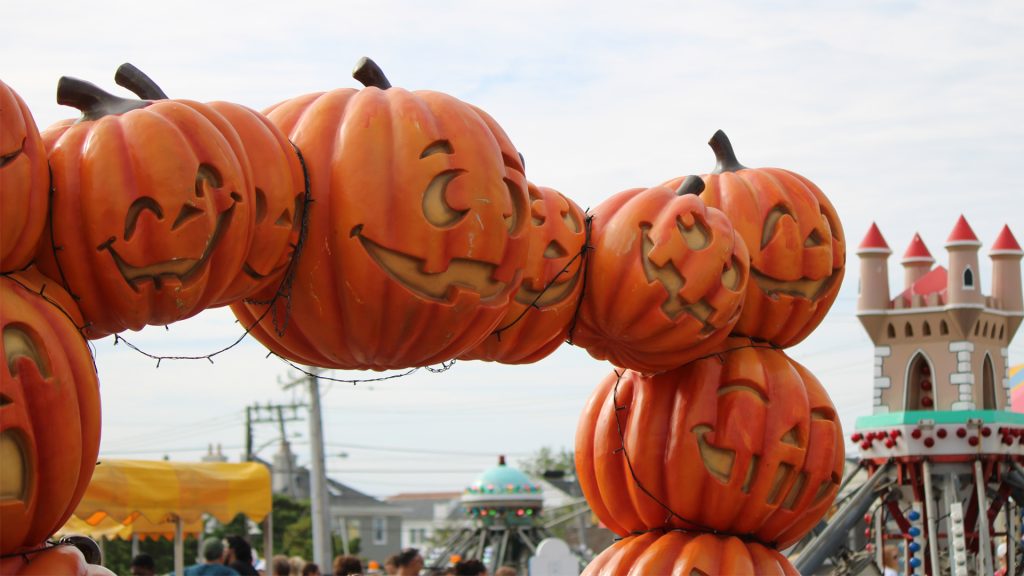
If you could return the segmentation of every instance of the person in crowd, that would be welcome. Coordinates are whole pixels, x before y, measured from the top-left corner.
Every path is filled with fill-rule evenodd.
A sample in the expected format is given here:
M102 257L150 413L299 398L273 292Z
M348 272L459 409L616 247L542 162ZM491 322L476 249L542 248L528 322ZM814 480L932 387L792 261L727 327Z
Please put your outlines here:
M418 576L424 566L424 560L417 549L413 548L408 548L403 550L395 556L396 576Z
M131 576L155 576L156 572L155 563L153 559L150 555L142 553L137 555L131 560L130 569Z
M996 554L998 567L993 576L1006 576L1008 568L1007 551L1007 546L1006 542L1002 542L998 545Z
M384 573L390 576L397 574L397 559L398 555L396 554L386 558L383 563Z
M455 576L488 576L488 571L484 564L480 560L474 559L464 559L455 564L454 569Z
M512 566L505 565L498 568L494 574L494 576L518 576L518 572L516 568Z
M894 546L886 546L883 550L883 576L898 576L899 572L899 550Z
M187 567L184 572L185 576L238 576L238 572L231 568L223 564L224 551L224 547L220 539L211 537L204 540L201 546L201 555L203 562Z
M332 566L333 576L341 576L358 575L363 573L362 563L358 557L350 555L339 555L334 558Z
M311 562L307 562L303 567L302 572L302 576L321 576L321 573L318 564Z
M290 567L289 576L301 576L302 570L306 563L305 559L299 556L292 556L289 560Z
M284 555L276 555L271 559L270 568L270 576L290 576L291 565L288 557Z
M224 564L229 566L235 570L241 576L259 576L254 565L251 545L243 537L236 535L230 535L225 540L225 549Z

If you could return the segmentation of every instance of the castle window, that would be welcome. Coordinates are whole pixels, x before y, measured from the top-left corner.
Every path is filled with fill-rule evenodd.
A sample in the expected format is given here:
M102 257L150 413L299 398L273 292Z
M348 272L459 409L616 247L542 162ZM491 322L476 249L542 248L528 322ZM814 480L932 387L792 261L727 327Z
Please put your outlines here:
M1002 340L1004 336L1005 332L1005 325L1000 327L999 335L999 339Z
M940 335L948 335L948 326L945 320L941 320L943 321L940 321Z
M905 324L905 336L909 337L913 337L914 336L913 329L910 323L909 322Z
M974 327L974 336L979 336L980 334L981 322L976 322L976 323Z
M931 331L929 323L927 321L923 323L922 334L925 336L929 336L931 335Z
M983 365L982 373L983 395L983 399L982 408L986 410L994 410L999 409L996 398L994 371L993 365L990 356L986 354Z
M984 338L988 338L989 336L989 325L987 321L984 325L982 334Z
M895 329L893 325L889 324L887 328L887 332L888 338L893 339L896 337Z
M963 275L963 288L969 290L974 290L974 275L972 270L969 267L964 270Z
M932 372L927 359L922 353L918 353L910 360L906 383L905 399L906 403L905 410L935 410L935 391L931 376Z

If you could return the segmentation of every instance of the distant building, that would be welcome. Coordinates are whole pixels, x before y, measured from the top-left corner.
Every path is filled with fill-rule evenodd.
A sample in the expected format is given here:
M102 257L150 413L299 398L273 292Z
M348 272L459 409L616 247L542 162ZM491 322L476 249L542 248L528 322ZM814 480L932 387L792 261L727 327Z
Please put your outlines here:
M408 511L403 507L395 506L366 494L335 480L327 478L330 505L331 531L342 539L342 554L358 537L360 557L380 561L402 549L403 515ZM308 468L297 465L295 457L285 441L273 458L272 475L272 488L275 493L287 494L296 499L310 499L310 474Z
M385 502L403 509L401 544L402 548L414 547L422 549L431 547L437 540L437 536L443 532L456 528L468 522L462 509L460 499L463 492L418 492L414 493L402 493L386 498Z

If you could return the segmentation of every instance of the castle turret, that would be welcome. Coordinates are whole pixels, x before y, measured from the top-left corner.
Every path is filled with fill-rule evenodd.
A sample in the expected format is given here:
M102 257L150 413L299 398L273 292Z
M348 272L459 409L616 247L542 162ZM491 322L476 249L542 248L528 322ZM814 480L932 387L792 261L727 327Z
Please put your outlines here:
M948 253L949 261L947 280L947 308L951 309L952 316L959 328L960 334L967 334L984 308L985 299L981 291L978 254L981 243L962 214L946 241L945 247Z
M909 290L913 287L914 283L930 271L935 260L921 238L916 232L901 261L904 268L904 289Z
M1008 319L1009 335L1006 342L1011 341L1024 316L1024 298L1022 296L1021 261L1024 253L1008 226L1004 226L991 248L990 255L992 262L992 291L991 296L994 308L1011 313Z
M892 252L876 224L872 223L871 227L858 247L857 254L860 259L860 278L859 293L857 305L858 317L873 341L884 321L884 314L890 305L890 293L888 275L888 257Z

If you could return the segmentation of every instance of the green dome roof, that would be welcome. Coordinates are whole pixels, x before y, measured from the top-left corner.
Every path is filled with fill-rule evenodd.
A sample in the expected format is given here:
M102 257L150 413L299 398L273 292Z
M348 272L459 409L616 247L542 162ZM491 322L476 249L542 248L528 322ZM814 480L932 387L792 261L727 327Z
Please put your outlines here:
M499 464L483 472L464 492L464 500L468 497L472 499L490 499L490 497L507 497L512 496L517 499L542 500L541 487L532 481L526 474L515 468L507 466L502 455L499 459Z

